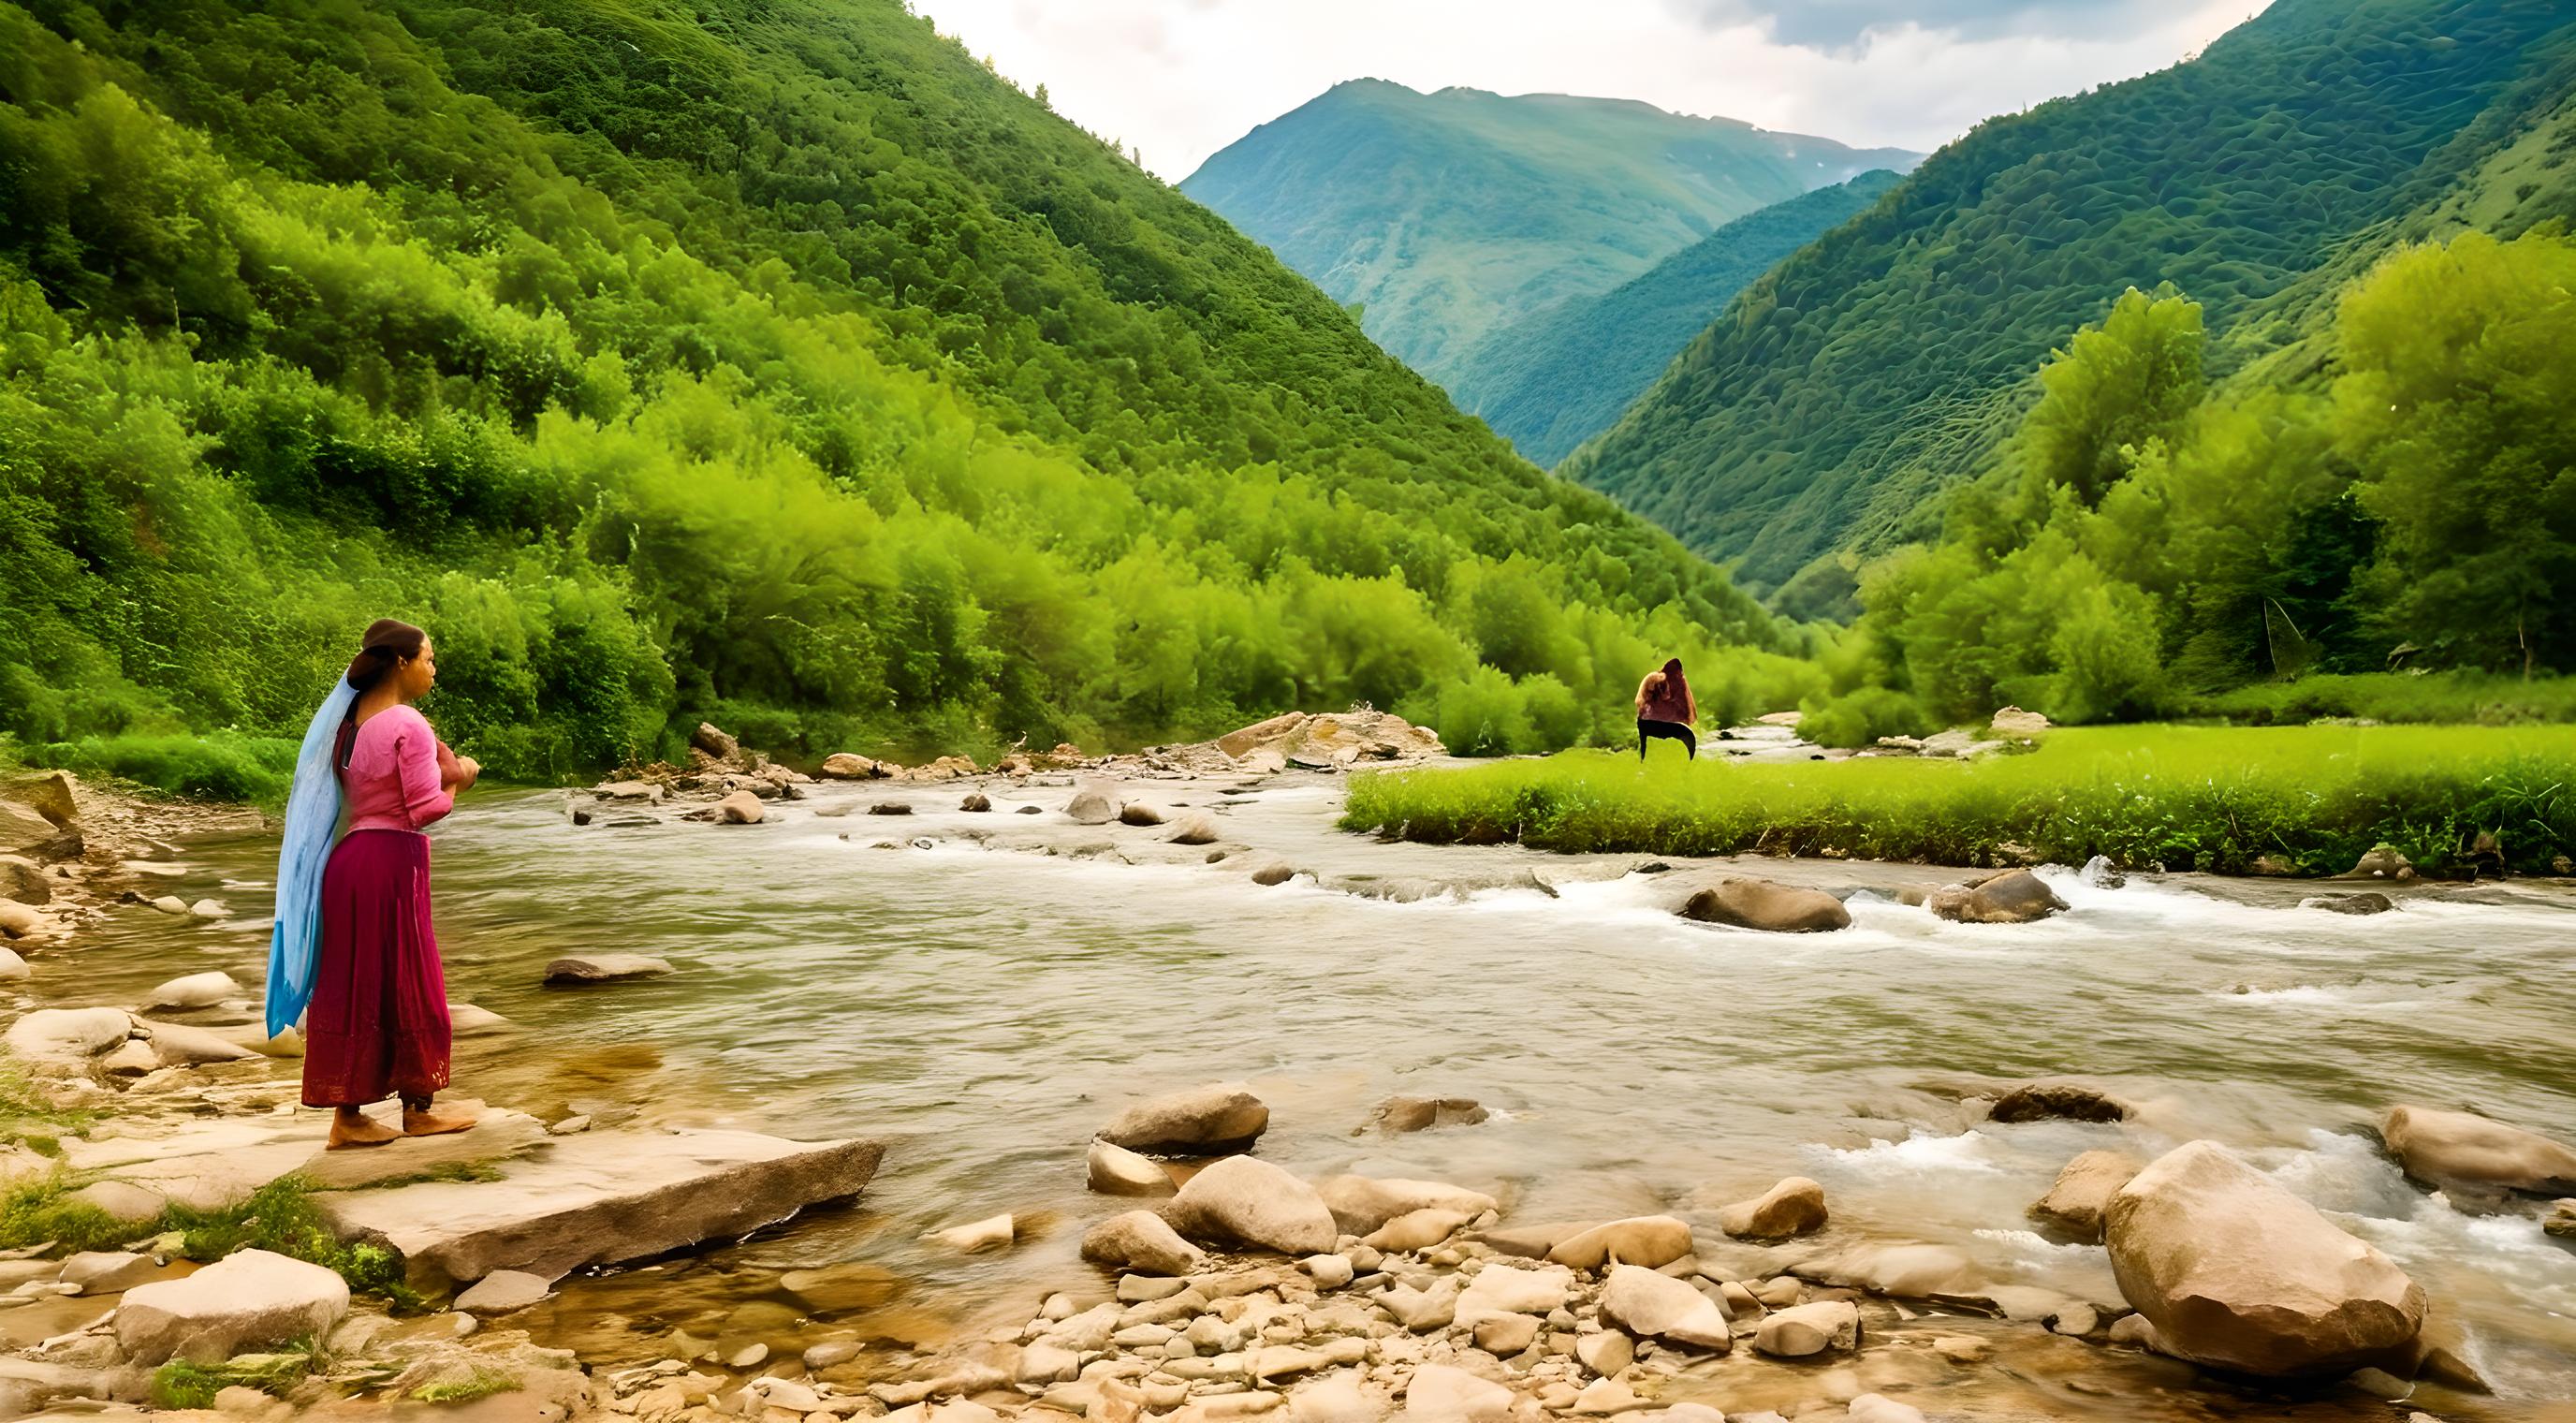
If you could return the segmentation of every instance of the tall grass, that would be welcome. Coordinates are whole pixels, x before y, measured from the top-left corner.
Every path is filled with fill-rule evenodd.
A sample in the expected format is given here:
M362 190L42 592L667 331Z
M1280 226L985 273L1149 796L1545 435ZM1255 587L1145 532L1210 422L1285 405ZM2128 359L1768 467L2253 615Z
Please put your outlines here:
M2426 674L2384 673L2308 676L2291 681L2255 683L2201 699L2188 709L2195 714L2218 716L2243 724L2286 724L2328 717L2363 718L2382 722L2499 725L2576 722L2576 677L2527 678L2478 672L2452 671Z
M2340 873L2377 842L2391 843L2431 875L2461 871L2477 833L2495 833L2513 871L2548 873L2556 856L2576 854L2576 737L2563 727L2374 727L2214 728L2143 725L2052 730L2035 752L1971 762L1887 757L1776 765L1682 764L1667 754L1641 768L1633 754L1571 751L1548 759L1361 775L1353 780L1343 826L1434 843L1515 841L1542 849L1695 855L1758 852L1987 865L2018 854L2076 863L2099 853L2124 866L2248 873L2259 856L2278 856L2304 875Z

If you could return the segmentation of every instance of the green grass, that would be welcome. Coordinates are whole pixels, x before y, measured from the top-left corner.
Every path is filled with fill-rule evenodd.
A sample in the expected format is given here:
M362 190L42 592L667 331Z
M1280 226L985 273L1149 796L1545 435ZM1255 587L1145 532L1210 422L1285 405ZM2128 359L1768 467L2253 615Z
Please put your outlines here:
M2292 681L2258 683L2206 698L2194 710L2252 725L2296 723L2329 717L2352 717L2392 723L2454 723L2486 726L2576 722L2576 677L2535 678L2468 672L2421 674L2316 675Z
M220 1364L206 1367L177 1359L163 1365L152 1374L150 1392L153 1403L166 1409L202 1409L212 1407L216 1397L225 1387L247 1387L282 1398L314 1373L317 1364L316 1351L310 1340L301 1340L284 1351L238 1355Z
M182 734L129 734L23 746L17 756L30 766L66 769L86 778L111 777L162 793L192 799L282 805L289 787L298 746L293 739L222 732L199 736Z
M1390 772L1354 777L1342 826L1434 843L1515 841L1543 849L1698 855L1755 852L1967 864L1992 863L2007 843L2043 859L2079 863L2099 853L2124 866L2246 873L2260 855L2284 856L2302 875L2341 873L2376 842L2392 843L2430 875L2460 871L2477 832L2497 833L2514 872L2549 873L2553 857L2576 853L2576 741L2563 728L2375 727L2217 728L2145 725L2053 730L2034 753L1969 763L1896 757L1779 765L1680 764L1668 755L1641 771L1633 755L1590 751L1468 768Z
M488 1369L478 1369L467 1379L426 1385L414 1391L412 1396L416 1401L433 1404L452 1404L472 1402L501 1393L515 1391L523 1385L512 1375Z
M0 1194L0 1250L49 1245L56 1254L112 1248L172 1231L181 1234L179 1253L192 1260L211 1262L242 1249L262 1249L324 1266L343 1276L354 1291L378 1295L403 1312L426 1308L426 1301L406 1284L401 1258L382 1244L341 1242L312 1198L314 1187L301 1177L287 1176L262 1187L239 1204L211 1211L173 1204L151 1221L126 1222L67 1198L82 1182L69 1172L59 1171L47 1177L21 1182ZM480 1179L439 1173L425 1173L421 1179Z

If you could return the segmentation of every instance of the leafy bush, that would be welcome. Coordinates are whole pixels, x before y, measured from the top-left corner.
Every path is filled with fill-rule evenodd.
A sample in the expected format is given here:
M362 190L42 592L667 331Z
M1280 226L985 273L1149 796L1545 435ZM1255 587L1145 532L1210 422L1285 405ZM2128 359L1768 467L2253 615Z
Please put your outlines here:
M2357 718L2393 723L2434 723L2500 725L2576 722L2576 677L2526 679L2506 674L2453 673L2320 675L2285 681L2258 683L2192 701L2192 712L2256 725L2291 724L2326 718Z
M1922 736L1937 728L1933 718L1912 695L1881 687L1865 687L1838 697L1812 698L1802 705L1799 735L1824 747L1857 748L1873 746L1883 736Z
M24 747L21 756L30 765L67 769L84 776L115 776L178 796L282 805L294 767L298 742L282 737L252 737L229 733L202 735L133 735Z

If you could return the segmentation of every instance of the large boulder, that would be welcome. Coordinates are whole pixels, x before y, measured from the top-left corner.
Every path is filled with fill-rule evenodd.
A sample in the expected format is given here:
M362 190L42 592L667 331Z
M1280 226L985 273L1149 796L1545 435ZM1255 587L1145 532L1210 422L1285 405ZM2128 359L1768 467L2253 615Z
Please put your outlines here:
M435 1180L317 1193L316 1201L341 1237L379 1236L401 1254L411 1286L431 1293L508 1268L556 1280L586 1266L619 1264L747 1234L790 1217L808 1206L855 1197L872 1177L884 1148L872 1141L791 1141L748 1131L598 1129L547 1139L543 1150L482 1163L499 1179ZM402 1165L413 1142L374 1153L332 1153L333 1157L372 1158L383 1172Z
M1611 1268L1600 1300L1603 1320L1637 1338L1657 1339L1721 1353L1729 1352L1731 1341L1726 1310L1692 1286L1650 1268L1623 1264Z
M1608 1264L1625 1264L1659 1268L1692 1253L1692 1234L1687 1223L1670 1215L1622 1219L1593 1226L1557 1242L1545 1256L1550 1262L1581 1270L1597 1270Z
M765 817L765 809L756 795L748 789L735 791L720 799L714 806L714 817L720 824L759 824Z
M1216 746L1227 755L1239 761L1256 749L1288 740L1300 732L1309 718L1305 713L1292 711L1278 715L1219 737Z
M1137 1210L1112 1217L1089 1229L1080 1245L1081 1258L1109 1269L1149 1275L1177 1277L1193 1274L1206 1266L1206 1254L1182 1238L1164 1218L1151 1211Z
M2472 1114L2401 1105L2390 1109L2380 1126L2383 1140L2410 1176L2443 1189L2467 1188L2492 1192L2509 1190L2554 1195L2576 1191L2576 1150L2531 1132Z
M1338 1237L1334 1216L1314 1187L1280 1167L1250 1156L1230 1156L1206 1168L1185 1183L1165 1210L1166 1218L1185 1237L1220 1243L1234 1243L1300 1257L1332 1251Z
M1316 1183L1316 1188L1342 1233L1366 1236L1397 1218L1423 1210L1449 1211L1473 1219L1499 1207L1490 1195L1444 1183L1402 1178L1374 1178L1355 1175L1336 1175Z
M1108 824L1118 818L1121 808L1120 801L1108 785L1095 782L1079 787L1066 805L1066 816L1077 824L1090 825Z
M2080 1241L2099 1241L2103 1234L2105 1210L2110 1199L2136 1175L2143 1163L2123 1152L2098 1148L2078 1154L2063 1168L2046 1194L2029 1208L2031 1216L2060 1227Z
M0 854L0 899L12 900L24 905L39 906L49 903L51 898L51 886L41 867L32 859L18 854Z
M2027 870L2009 870L1968 886L1953 886L1934 892L1927 905L1939 917L1962 923L1993 924L2033 922L2070 907L2036 875Z
M1095 1139L1089 1146L1086 1163L1087 1183L1090 1190L1105 1194L1127 1196L1167 1196L1174 1193L1175 1187L1169 1173L1158 1162L1104 1140Z
M184 1278L141 1285L127 1291L113 1314L113 1326L119 1348L129 1362L150 1367L175 1357L200 1365L216 1365L248 1345L324 1339L347 1312L350 1298L346 1280L327 1268L255 1248L238 1252Z
M2025 710L2016 706L2008 705L1996 711L1990 721L1990 730L2005 735L2033 735L2050 729L2051 723L2044 714Z
M0 898L0 937L14 939L28 937L44 925L44 917L34 907L13 899Z
M2381 1252L2333 1225L2316 1209L2215 1143L2195 1140L2150 1163L2112 1198L2105 1212L2107 1246L2123 1296L2149 1321L2167 1352L2209 1366L2268 1377L2334 1376L2404 1356L2428 1313L2425 1292Z
M27 807L55 826L67 828L77 825L78 815L75 781L68 772L55 770L15 779L0 787L0 801Z
M821 776L830 779L859 780L876 778L882 774L879 763L869 758L846 752L829 754L823 761L819 769Z
M211 970L168 980L147 992L140 1006L146 1009L164 1008L197 1009L212 1007L227 1000L244 996L242 988L229 974L220 970Z
M37 1009L24 1014L12 1024L3 1040L8 1051L22 1060L57 1065L79 1064L126 1041L134 1032L134 1018L121 1008L97 1007L76 1009Z
M1818 890L1789 886L1754 878L1730 877L1692 895L1680 911L1687 919L1774 932L1823 932L1849 927L1852 918L1843 903L1832 895Z
M1823 1186L1807 1177L1784 1178L1759 1198L1730 1204L1719 1211L1718 1224L1723 1233L1736 1238L1776 1239L1811 1233L1823 1227L1829 1217Z
M1098 1133L1100 1139L1127 1150L1167 1155L1212 1156L1248 1150L1268 1126L1269 1110L1243 1083L1217 1083L1158 1097L1129 1106Z
M721 762L739 761L742 756L741 748L736 738L709 723L702 721L691 735L690 744L693 749Z
M548 984L581 985L623 981L662 976L676 972L668 961L642 955L622 953L564 956L548 962L543 977Z

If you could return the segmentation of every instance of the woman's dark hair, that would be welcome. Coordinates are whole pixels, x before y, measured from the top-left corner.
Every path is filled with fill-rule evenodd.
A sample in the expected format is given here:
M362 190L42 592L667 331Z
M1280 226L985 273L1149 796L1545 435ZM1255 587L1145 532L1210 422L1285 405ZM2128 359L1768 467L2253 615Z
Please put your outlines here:
M366 629L359 654L350 663L345 676L351 686L363 694L381 682L402 660L418 656L427 638L423 629L394 619L379 619ZM334 762L337 773L345 774L354 752L357 711L353 700L336 737Z

